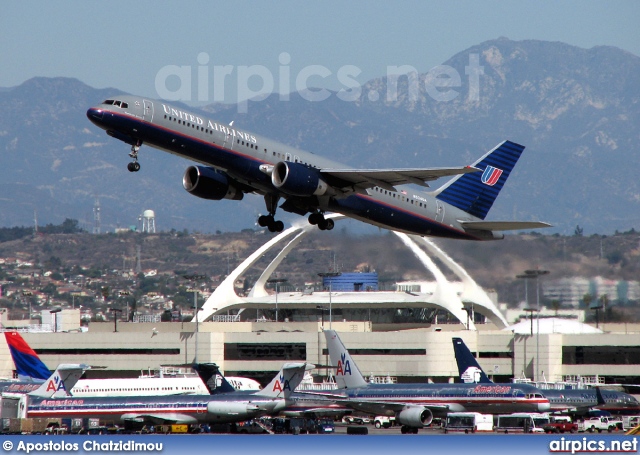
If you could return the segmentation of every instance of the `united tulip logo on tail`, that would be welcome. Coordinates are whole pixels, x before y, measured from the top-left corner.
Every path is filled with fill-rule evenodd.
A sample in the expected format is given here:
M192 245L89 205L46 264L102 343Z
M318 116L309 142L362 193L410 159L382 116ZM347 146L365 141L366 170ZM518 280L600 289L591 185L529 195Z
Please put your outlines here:
M489 186L494 186L498 181L503 172L503 170L496 168L492 166L487 166L484 171L481 178L481 182Z
M342 352L341 357L341 358L338 362L336 374L339 375L343 375L343 376L347 374L351 375L351 372L350 363L348 359L346 359L346 354Z

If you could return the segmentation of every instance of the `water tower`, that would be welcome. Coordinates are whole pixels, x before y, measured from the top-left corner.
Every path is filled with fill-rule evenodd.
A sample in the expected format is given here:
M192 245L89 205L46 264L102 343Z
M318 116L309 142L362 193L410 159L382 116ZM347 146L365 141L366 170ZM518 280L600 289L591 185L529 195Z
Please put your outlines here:
M142 232L152 233L156 233L155 222L155 214L153 210L145 210L142 215Z

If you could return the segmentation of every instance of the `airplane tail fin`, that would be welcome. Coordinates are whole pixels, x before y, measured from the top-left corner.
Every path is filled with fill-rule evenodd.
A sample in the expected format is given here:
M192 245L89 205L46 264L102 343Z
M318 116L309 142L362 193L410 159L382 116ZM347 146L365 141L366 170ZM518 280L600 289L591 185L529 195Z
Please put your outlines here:
M51 377L51 372L47 367L40 359L37 354L27 343L18 332L13 331L5 332L5 337L19 378L24 381L42 382Z
M31 395L46 398L53 398L71 396L70 390L72 389L83 374L85 370L90 369L89 365L81 364L60 364L54 372L45 382L41 384L39 388L29 393Z
M269 384L259 391L255 392L255 395L266 396L276 398L288 398L303 379L305 371L315 368L315 365L304 363L285 363L282 368Z
M465 383L492 383L480 366L471 352L461 338L452 338L456 360L459 371L460 379Z
M525 147L510 141L504 141L473 164L473 166L483 171L459 175L434 192L437 199L452 205L476 217L484 220Z
M364 387L368 385L360 371L336 332L332 330L325 330L325 336L330 359L330 363L332 367L337 367L335 377L338 388L353 388Z
M201 379L209 391L211 395L237 391L224 377L221 373L218 366L214 363L207 363L205 364L194 364L193 368Z

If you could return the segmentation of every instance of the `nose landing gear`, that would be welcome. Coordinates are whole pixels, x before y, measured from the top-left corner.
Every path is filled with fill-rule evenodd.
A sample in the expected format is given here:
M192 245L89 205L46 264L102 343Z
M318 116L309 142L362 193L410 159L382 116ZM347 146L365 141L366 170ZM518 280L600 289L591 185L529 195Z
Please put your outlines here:
M140 169L140 165L138 162L138 152L142 143L142 141L138 141L136 144L131 146L131 151L129 155L133 160L133 162L128 163L127 168L129 172L138 172Z

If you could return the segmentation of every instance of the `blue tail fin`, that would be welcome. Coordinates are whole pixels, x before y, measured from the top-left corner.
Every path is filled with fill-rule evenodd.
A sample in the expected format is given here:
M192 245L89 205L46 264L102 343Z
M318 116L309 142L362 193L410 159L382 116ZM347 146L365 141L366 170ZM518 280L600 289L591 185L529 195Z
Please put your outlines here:
M21 380L26 381L42 382L52 376L50 371L33 350L21 336L18 332L9 331L4 333L9 349L11 355L15 365L18 376Z
M460 175L452 180L436 191L437 199L452 205L480 219L485 219L495 200L524 149L524 146L508 141L504 141L473 164L474 167L478 168L483 172L477 172Z
M452 338L456 360L458 367L461 380L466 383L493 383L486 375L471 352L461 338Z
M193 368L197 373L209 391L211 395L225 393L235 392L236 390L224 377L220 372L218 366L213 363L208 363L206 364L194 364ZM220 383L218 386L218 376L220 379Z

